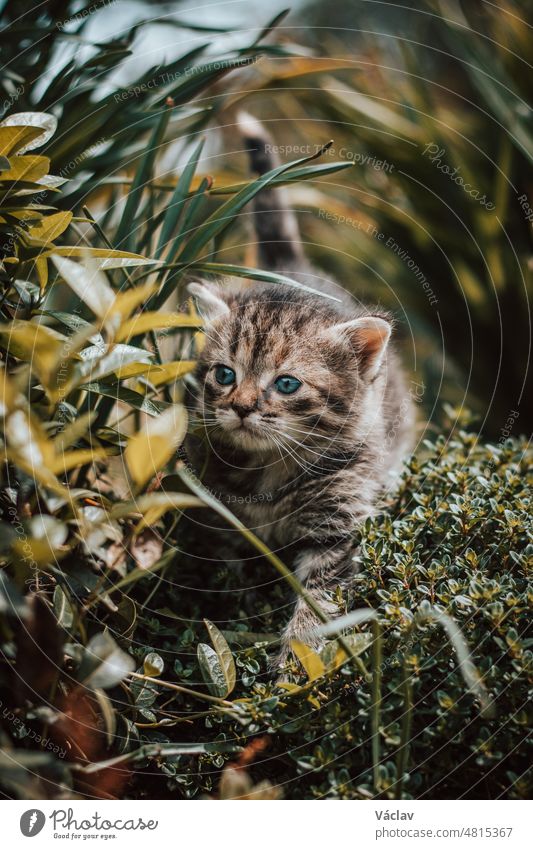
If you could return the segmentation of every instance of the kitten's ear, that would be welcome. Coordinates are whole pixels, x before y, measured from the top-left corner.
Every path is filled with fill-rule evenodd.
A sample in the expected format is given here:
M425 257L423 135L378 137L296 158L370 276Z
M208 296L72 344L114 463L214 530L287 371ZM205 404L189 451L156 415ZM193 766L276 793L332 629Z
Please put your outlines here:
M212 321L223 316L227 316L231 313L227 302L223 298L221 290L217 287L210 284L195 282L191 282L187 287L188 291L196 298L201 316L208 321Z
M338 342L344 340L351 343L363 366L363 370L368 377L373 377L378 371L387 347L390 337L392 328L390 322L381 316L365 316L334 325L327 330L327 334L330 340Z

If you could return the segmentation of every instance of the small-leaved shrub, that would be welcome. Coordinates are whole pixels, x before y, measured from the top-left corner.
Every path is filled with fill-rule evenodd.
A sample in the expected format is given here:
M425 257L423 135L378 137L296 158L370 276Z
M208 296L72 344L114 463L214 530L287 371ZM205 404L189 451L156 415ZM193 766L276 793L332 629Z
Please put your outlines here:
M37 793L47 790L46 778L63 784L65 791L115 792L118 786L131 797L188 797L217 793L220 773L227 761L256 747L259 751L250 769L253 780L289 798L391 798L526 797L528 790L527 710L532 656L526 630L532 596L528 576L532 565L530 476L531 452L523 440L485 446L465 429L448 440L441 436L410 461L393 503L360 530L359 575L349 605L377 611L381 633L378 761L373 763L373 713L376 709L371 678L346 662L332 672L335 643L329 641L320 658L304 654L306 673L294 665L298 683L279 686L267 671L267 648L285 619L286 589L267 562L239 566L221 561L194 563L171 547L176 533L170 520L158 529L171 548L174 565L166 580L144 574L141 580L118 579L100 599L99 622L92 619L94 587L85 586L86 568L71 566L69 574L44 583L40 604L26 602L4 583L4 654L11 659L11 694L2 690L4 713L22 687L23 699L15 710L20 726L4 718L4 757L1 776L4 787L28 789L37 779L21 780L25 769L41 775ZM455 649L441 625L425 617L429 610L446 612L461 627L486 694L484 706L468 691ZM375 646L369 624L344 631L367 671L375 676ZM41 659L38 672L30 637L41 639L59 674L54 680L54 705L47 701L50 683ZM68 749L68 757L40 752L29 733L45 724L49 737ZM100 631L103 623L107 634L90 638L92 657L74 641L74 632ZM85 684L82 702L74 701L80 681ZM75 725L86 718L85 742ZM42 600L54 593L54 614ZM81 764L78 747L94 762ZM137 679L125 653L136 660ZM15 623L22 618L28 626L22 630Z

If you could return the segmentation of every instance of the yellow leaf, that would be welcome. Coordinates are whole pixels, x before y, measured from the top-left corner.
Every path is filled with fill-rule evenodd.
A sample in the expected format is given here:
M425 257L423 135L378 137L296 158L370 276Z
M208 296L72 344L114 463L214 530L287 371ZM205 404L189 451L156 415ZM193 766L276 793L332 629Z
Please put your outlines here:
M0 416L4 417L10 413L15 407L18 397L17 390L6 373L4 365L0 362Z
M194 343L195 349L200 355L205 347L205 340L206 342L205 334L201 331L197 331L194 335L193 340L194 338Z
M49 113L31 111L27 112L11 113L0 121L0 128L14 128L18 130L23 130L17 143L16 147L12 147L11 152L17 152L21 154L27 151L43 145L53 136L57 128L57 119Z
M148 259L137 254L129 252L106 248L96 248L85 246L80 247L74 246L55 246L54 253L60 256L66 257L83 258L88 256L92 257L100 270L107 270L118 268L152 265L159 265L159 261Z
M108 516L113 520L140 514L144 517L144 525L152 524L167 511L171 510L178 512L190 507L205 507L205 503L197 497L189 493L165 492L160 491L141 495L131 502L121 502L114 505ZM148 515L155 516L154 522L147 522Z
M40 257L35 260L35 268L38 277L40 290L41 294L43 294L46 288L48 281L48 264L47 259L43 257Z
M327 71L336 71L348 68L353 68L353 62L350 60L334 59L325 57L303 57L291 57L287 59L267 59L261 64L261 69L269 78L269 82L276 79L290 79L310 74L323 73Z
M116 294L115 301L111 311L112 315L119 315L123 320L130 316L134 309L148 299L158 288L158 284L151 283L147 283Z
M179 379L188 373L192 372L196 366L196 361L178 361L166 363L160 366L152 366L149 371L145 376L155 387L159 386Z
M42 566L55 563L68 552L66 543L67 530L66 526L52 517L44 515L36 517L30 524L30 533L14 541L12 549L15 556L26 562L30 559L37 565Z
M284 682L276 682L276 687L284 689L291 693L297 692L303 689L302 687L292 682L288 682L282 681Z
M146 363L134 363L123 366L115 371L115 375L120 379L125 379L142 375L155 386L160 386L175 380L179 379L186 374L192 372L196 366L196 361L181 361L171 362L160 365L153 365Z
M53 460L54 456L52 443L47 438L39 423L31 417L27 410L20 408L14 410L7 418L5 423L4 432L7 449L6 455L10 461L43 484L54 488L59 487L59 483L49 467Z
M378 125L386 127L387 131L395 133L402 137L420 143L425 141L424 130L414 121L404 117L400 112L385 106L379 97L366 95L352 88L348 87L341 89L333 78L327 78L322 86L337 104L345 108L345 115L360 115Z
M324 664L318 654L305 644L297 640L291 640L291 648L304 669L310 681L314 681L324 675L325 671Z
M185 408L181 405L174 405L159 416L148 421L143 429L129 439L125 452L125 458L128 469L135 484L140 487L146 483L165 465L182 442L187 430L187 414Z
M0 183L5 182L12 182L16 183L20 181L29 182L33 182L40 179L48 173L50 165L50 161L48 157L33 155L20 156L8 157L10 168L4 171L0 171Z
M127 341L134 336L141 335L153 330L157 330L183 327L184 328L190 327L197 328L203 324L202 320L194 316L186 315L182 313L164 313L157 311L148 311L125 321L119 329L116 336L117 341Z
M106 457L106 453L105 449L79 449L59 455L49 465L51 471L57 475L63 474L73 469L85 464L93 463Z
M126 379L144 374L154 369L156 373L160 367L156 365L152 365L146 362L144 363L130 363L118 368L113 372L118 379Z
M14 320L9 325L0 325L0 343L11 355L31 364L32 371L36 374L46 388L48 388L51 377L68 341L66 337L54 330L43 325L29 321L21 320Z
M65 257L54 253L51 258L60 275L75 293L91 310L99 318L106 319L114 305L115 295L104 274L94 265L89 254L85 256L85 262L77 263Z
M41 218L39 222L30 228L28 232L31 238L38 239L47 243L53 242L57 237L65 231L71 222L73 215L70 211L60 212Z
M54 450L57 456L64 452L81 437L85 436L88 432L92 423L96 417L96 411L93 411L81 414L75 419L60 429L54 440Z
M37 138L41 134L41 130L37 127L23 126L0 126L0 155L7 156L15 154L25 143Z

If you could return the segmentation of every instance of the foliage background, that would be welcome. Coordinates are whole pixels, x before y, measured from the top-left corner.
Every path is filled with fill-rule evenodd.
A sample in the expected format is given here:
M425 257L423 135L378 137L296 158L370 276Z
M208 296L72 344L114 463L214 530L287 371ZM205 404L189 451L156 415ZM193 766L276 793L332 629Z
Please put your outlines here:
M526 631L531 600L530 449L531 408L529 295L531 287L531 42L526 3L422 2L412 10L362 2L297 6L289 18L240 20L227 26L224 4L205 22L170 4L43 2L16 2L2 3L0 38L3 65L0 176L2 411L1 727L0 780L5 795L25 798L255 796L262 798L524 797L529 793L527 688L531 681L531 653ZM266 179L286 184L311 258L356 294L394 309L405 363L424 400L417 453L385 511L361 530L360 578L353 598L338 598L340 609L373 609L378 619L351 619L341 648L331 640L321 658L302 649L293 687L277 688L267 672L267 648L274 643L291 604L282 564L226 512L231 543L205 555L195 525L221 506L180 465L176 451L187 426L182 387L201 341L201 322L183 293L187 276L236 274L259 279L247 206L262 183L250 180L234 121L241 106L262 119L280 147L281 166ZM476 200L452 179L454 167L479 194ZM230 554L236 537L242 537L243 562ZM311 158L332 137L333 145L318 158Z

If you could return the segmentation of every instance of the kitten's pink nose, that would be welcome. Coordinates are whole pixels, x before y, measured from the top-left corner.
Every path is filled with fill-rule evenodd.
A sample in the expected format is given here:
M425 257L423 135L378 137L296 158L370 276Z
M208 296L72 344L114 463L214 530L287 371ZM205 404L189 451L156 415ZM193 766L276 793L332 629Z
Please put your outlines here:
M238 414L241 419L245 418L253 412L255 408L253 405L246 404L233 402L231 405L232 409Z

